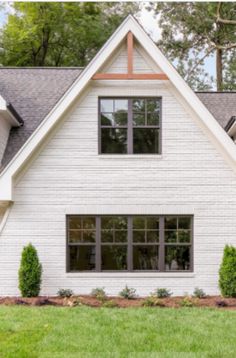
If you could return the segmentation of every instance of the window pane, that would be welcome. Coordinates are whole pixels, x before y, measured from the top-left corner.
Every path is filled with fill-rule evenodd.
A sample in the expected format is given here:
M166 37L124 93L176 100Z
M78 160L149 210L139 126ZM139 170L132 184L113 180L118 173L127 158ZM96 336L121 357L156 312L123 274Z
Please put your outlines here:
M127 247L125 244L124 246L106 245L107 246L102 245L101 249L102 259L102 270L127 270Z
M113 217L111 216L103 216L105 217L101 217L101 228L104 229L113 229Z
M112 113L101 113L101 125L104 126L113 126L115 122L114 119L114 117Z
M91 243L95 242L96 238L96 232L91 230L85 230L87 231L83 231L83 242L90 243Z
M140 230L138 231L133 231L133 242L144 243L145 241L145 231Z
M160 108L160 100L158 99L147 99L147 112L157 112L155 113L159 112Z
M159 231L147 231L147 241L148 243L155 242L159 242Z
M102 230L101 233L101 242L111 242L112 244L113 240L113 230Z
M114 125L119 126L126 126L128 121L128 114L126 113L120 112L116 112L114 115Z
M159 230L159 218L157 217L147 217L147 229L155 230Z
M112 128L106 129L103 128L101 131L101 152L104 153L110 153L120 154L127 153L127 130L125 129L117 129Z
M145 218L143 217L133 217L133 229L145 229Z
M81 217L74 216L70 216L72 217L69 217L69 229L81 229L82 227Z
M136 270L158 270L158 253L159 249L158 246L133 246L133 269Z
M190 243L191 241L191 235L190 231L186 230L178 230L178 242L185 243Z
M101 112L112 112L114 111L113 104L113 99L102 99L100 102L101 108Z
M169 230L165 230L165 241L166 243L177 242L177 231L171 230L173 231Z
M177 218L175 217L165 217L165 229L168 230L176 230L177 228Z
M153 153L158 153L159 149L158 143L159 141L159 131L158 129L148 128L134 128L133 131L133 153L139 154L146 153L155 154Z
M127 112L128 110L128 100L126 99L116 99L115 102L115 109L116 113L118 110L118 112L120 111Z
M115 234L115 242L117 243L121 242L119 243L127 242L127 231L122 230L118 230L118 232L116 229Z
M127 229L127 217L114 217L113 220L114 224L114 228L117 229L123 230Z
M147 125L151 126L152 125L158 126L159 124L159 113L147 113Z
M69 233L69 242L72 243L78 242L82 242L82 231L76 230L70 230Z
M95 229L96 225L95 217L84 217L83 219L82 217L83 225L83 230L91 229Z
M145 112L145 99L133 99L133 112Z
M191 218L189 217L179 217L178 220L178 227L179 229L183 229L190 230L191 228Z
M91 270L95 270L95 246L72 246L68 248L69 250L69 262L70 260L69 269L71 271L78 271Z
M166 246L165 249L165 265L166 271L185 270L190 270L190 247L186 246Z
M133 113L133 124L134 126L138 126L145 125L145 113Z

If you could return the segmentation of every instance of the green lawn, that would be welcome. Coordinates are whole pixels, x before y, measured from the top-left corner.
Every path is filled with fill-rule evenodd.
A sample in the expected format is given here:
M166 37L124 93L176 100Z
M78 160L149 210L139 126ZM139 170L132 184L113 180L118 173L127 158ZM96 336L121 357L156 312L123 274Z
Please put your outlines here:
M67 308L49 307L32 307L0 306L0 357L25 357L29 358L38 357L90 357L94 358L101 357L143 357L147 358L166 357L172 358L177 357L236 357L236 311L227 311L212 309L189 308L175 309L153 308L142 308L116 309L103 308L97 309L86 307Z

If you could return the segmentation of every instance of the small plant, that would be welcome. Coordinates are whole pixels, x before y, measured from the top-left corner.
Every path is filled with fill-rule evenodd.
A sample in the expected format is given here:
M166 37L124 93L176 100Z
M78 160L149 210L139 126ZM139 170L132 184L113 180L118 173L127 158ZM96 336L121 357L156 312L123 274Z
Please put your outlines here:
M201 298L205 298L206 297L206 293L204 292L205 291L197 287L194 289L193 296L193 297L201 299Z
M118 307L118 303L112 300L109 300L103 303L103 307L109 308L113 308Z
M59 289L57 295L58 293L58 296L65 298L65 297L68 298L72 296L73 296L73 291L70 289Z
M224 253L223 258L219 272L219 285L221 292L224 297L236 297L236 248L232 246L226 245L224 249Z
M126 285L124 289L119 293L120 296L126 299L135 299L136 297L136 290L134 288L130 288Z
M180 305L183 307L192 307L196 305L196 303L191 297L187 296L185 297L180 301Z
M148 297L142 302L142 306L147 307L164 307L165 305L162 300L158 298L155 296L152 295Z
M42 266L39 261L37 251L32 244L28 244L28 245L24 247L22 253L20 266L19 271L19 288L23 297L34 297L38 296L40 292L41 280L42 270Z
M227 307L228 305L229 304L225 301L223 300L219 300L217 301L216 302L216 306L221 307Z
M156 296L159 298L167 298L171 296L172 294L168 289L162 288L158 288L156 291Z
M105 292L104 288L96 288L91 291L91 295L96 298L100 301L104 302L107 298L107 296Z

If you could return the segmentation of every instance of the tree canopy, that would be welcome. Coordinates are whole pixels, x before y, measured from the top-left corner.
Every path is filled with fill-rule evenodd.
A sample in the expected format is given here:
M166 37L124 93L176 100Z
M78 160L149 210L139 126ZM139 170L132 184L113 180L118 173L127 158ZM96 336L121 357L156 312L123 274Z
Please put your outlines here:
M0 46L2 49L0 56L0 64L11 66L84 66L89 61L126 16L130 13L138 13L139 7L138 3L95 2L15 2L11 4L12 10L8 15L7 21L0 34Z
M157 2L149 4L149 9L153 9L158 17L158 22L162 32L162 37L158 44L171 61L174 61L177 68L192 88L198 89L211 88L213 79L208 76L204 70L203 64L205 59L210 56L214 56L215 60L217 89L222 90L226 88L236 88L236 85L234 81L236 64L235 60L236 38L236 2L193 2Z

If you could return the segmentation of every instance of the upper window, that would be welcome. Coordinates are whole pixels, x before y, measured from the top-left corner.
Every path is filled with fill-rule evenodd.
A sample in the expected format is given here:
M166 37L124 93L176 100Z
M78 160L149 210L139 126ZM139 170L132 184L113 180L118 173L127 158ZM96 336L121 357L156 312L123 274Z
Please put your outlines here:
M68 271L179 271L188 271L192 270L193 261L192 256L192 217L187 216L101 216L67 216L67 242L68 248L67 267Z
M100 135L99 152L102 154L159 154L161 145L160 140L161 106L161 98L131 98L127 99L123 98L101 98L99 105L100 111L99 115L100 121Z

